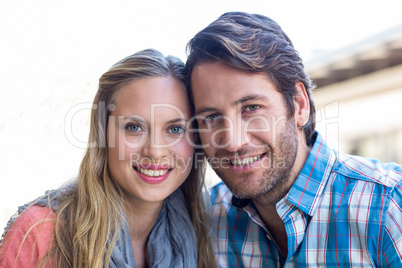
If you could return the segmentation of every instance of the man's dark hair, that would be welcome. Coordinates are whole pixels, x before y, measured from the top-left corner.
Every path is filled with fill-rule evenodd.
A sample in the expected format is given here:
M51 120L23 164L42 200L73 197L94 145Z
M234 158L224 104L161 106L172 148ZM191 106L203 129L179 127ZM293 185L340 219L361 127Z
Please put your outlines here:
M306 89L310 105L310 117L308 123L303 126L307 145L311 146L314 142L313 135L315 131L315 109L311 94L313 87L311 80L305 72L302 60L298 53L293 46L292 42L278 24L273 20L265 16L256 14L250 14L242 12L229 12L222 15L215 21L194 36L189 42L187 46L188 59L186 65L187 70L186 75L187 88L192 100L191 79L191 75L194 68L197 64L220 61L239 69L253 73L265 73L270 76L279 91L283 96L289 111L288 116L294 116L295 109L293 100L297 92L295 86L296 82L302 82Z

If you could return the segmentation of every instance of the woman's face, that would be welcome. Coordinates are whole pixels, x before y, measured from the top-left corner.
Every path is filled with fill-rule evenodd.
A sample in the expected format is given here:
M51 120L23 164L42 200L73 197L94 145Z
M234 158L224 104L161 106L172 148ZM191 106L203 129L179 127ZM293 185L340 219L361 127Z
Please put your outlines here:
M184 86L173 77L167 76L137 79L122 87L118 93L115 102L115 106L109 117L107 133L108 145L108 168L112 177L124 191L129 202L161 202L181 185L187 177L192 167L194 149L192 145L193 139L191 132L186 132L191 118L190 108Z

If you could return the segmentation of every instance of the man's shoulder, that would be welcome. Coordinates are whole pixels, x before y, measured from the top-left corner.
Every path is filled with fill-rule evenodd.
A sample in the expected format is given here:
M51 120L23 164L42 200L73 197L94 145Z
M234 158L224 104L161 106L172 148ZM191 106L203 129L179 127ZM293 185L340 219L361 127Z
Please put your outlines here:
M402 167L395 163L383 163L377 159L369 158L358 156L339 153L337 155L337 160L334 165L333 171L346 177L349 178L366 181L382 185L388 187L392 188L401 183L402 179Z
M210 198L212 206L219 205L230 206L233 194L231 192L223 182L218 182L210 187L209 189L210 193Z

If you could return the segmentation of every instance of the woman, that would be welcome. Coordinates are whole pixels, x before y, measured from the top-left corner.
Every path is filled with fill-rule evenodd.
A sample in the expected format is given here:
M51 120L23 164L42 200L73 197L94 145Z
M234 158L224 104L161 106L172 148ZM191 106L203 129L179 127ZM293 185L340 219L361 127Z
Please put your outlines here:
M203 185L203 164L194 160L196 139L194 132L190 131L192 114L184 84L184 64L176 58L170 56L166 57L154 50L144 50L122 60L116 64L100 78L98 91L95 97L91 120L88 148L81 164L77 180L25 206L11 221L0 248L0 267L195 267L211 267L215 266L207 225L202 189Z

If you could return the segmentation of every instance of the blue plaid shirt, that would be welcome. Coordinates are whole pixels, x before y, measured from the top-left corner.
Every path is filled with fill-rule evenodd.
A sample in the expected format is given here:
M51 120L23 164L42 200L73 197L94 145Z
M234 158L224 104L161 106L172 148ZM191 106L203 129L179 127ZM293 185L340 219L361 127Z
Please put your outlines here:
M285 225L288 237L288 255L284 267L402 267L402 167L395 164L383 164L375 160L341 154L329 149L322 137L318 134L314 145L302 170L288 194L277 203L276 208ZM213 242L219 267L279 267L281 262L280 254L274 241L252 202L240 209L231 204L232 194L222 182L211 188L213 228L215 237Z

